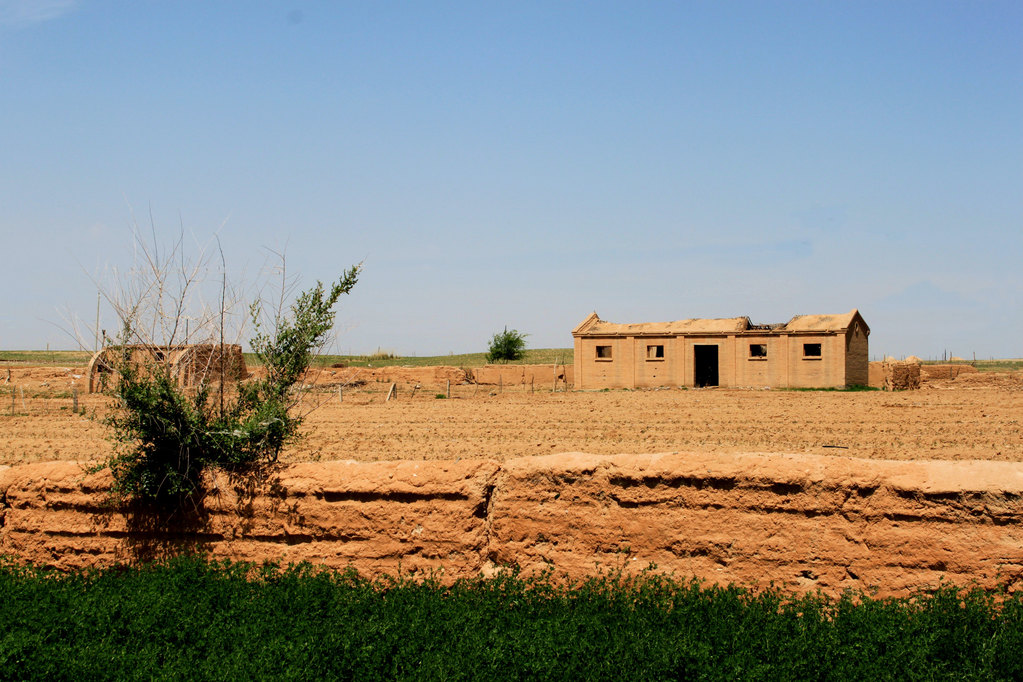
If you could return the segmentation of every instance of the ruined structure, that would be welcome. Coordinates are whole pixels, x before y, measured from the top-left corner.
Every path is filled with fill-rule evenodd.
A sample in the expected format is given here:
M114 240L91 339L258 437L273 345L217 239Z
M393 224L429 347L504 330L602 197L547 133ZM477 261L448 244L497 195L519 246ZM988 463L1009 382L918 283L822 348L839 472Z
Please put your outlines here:
M88 366L88 393L99 391L116 379L116 369L120 354L127 352L129 361L136 366L165 365L180 386L197 386L204 378L211 382L219 382L222 374L225 381L237 381L248 376L241 346L236 344L208 344L162 345L135 344L126 346L107 347L94 354Z
M716 319L690 319L661 323L618 324L602 321L594 311L573 330L575 387L581 389L666 387L670 386L777 387L821 388L868 385L868 338L870 330L856 308L845 315L797 315L787 323L761 325L752 323L748 317Z

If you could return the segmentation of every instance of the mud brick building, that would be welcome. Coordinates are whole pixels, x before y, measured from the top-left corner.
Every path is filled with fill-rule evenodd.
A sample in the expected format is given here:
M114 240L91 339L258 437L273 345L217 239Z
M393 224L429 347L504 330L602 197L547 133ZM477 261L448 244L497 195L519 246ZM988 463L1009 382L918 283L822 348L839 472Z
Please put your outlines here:
M664 387L673 386L700 387L794 387L817 388L868 385L868 344L869 328L856 309L844 315L798 315L786 323L760 325L751 323L748 317L717 319L691 319L660 323L619 324L602 321L594 311L573 330L575 387L581 389Z
M93 355L88 366L88 393L101 392L107 381L116 381L115 377L119 354L126 353L130 362L141 367L162 365L166 367L180 386L195 386L203 381L218 382L222 376L226 381L239 381L248 375L241 346L236 344L193 344L171 345L132 344L130 345L104 348Z

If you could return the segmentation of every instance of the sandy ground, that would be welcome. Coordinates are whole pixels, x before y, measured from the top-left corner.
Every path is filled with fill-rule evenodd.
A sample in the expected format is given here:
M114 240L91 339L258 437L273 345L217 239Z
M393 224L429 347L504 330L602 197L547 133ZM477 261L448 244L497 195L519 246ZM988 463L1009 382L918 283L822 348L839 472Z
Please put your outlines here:
M711 452L779 452L824 454L887 459L974 459L1023 461L1023 374L971 374L952 381L927 382L921 390L904 392L815 392L718 389L590 392L530 392L527 387L454 386L452 399L437 399L441 387L423 386L412 395L412 383L399 384L397 400L385 401L387 383L371 382L357 389L345 388L342 403L331 389L311 396L323 404L308 413L304 438L281 456L286 461L349 459L363 460L497 458L575 451L604 454L692 451ZM81 382L81 368L15 368L12 381L25 391L28 416L8 416L8 404L0 405L0 465L49 460L95 460L111 452L106 430L96 419L70 413L69 391ZM80 404L89 412L104 412L104 397L81 395ZM22 411L18 394L16 414Z

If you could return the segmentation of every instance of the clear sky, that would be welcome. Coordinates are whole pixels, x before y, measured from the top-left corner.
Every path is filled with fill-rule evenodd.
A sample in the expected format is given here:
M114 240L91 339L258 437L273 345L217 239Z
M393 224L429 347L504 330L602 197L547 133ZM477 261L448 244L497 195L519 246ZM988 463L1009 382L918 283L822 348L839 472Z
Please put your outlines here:
M1023 357L1023 2L597 2L277 2L0 0L0 349L73 348L65 317L95 318L97 276L132 263L132 220L164 242L184 231L191 245L219 236L232 280L256 281L270 251L286 250L288 267L304 284L336 278L348 264L364 261L364 276L340 309L338 351L430 355L484 350L491 335L506 325L527 333L530 347L570 347L572 328L592 311L615 323L749 315L756 323L783 322L795 314L861 311L871 328L871 355ZM104 305L102 327L117 327Z

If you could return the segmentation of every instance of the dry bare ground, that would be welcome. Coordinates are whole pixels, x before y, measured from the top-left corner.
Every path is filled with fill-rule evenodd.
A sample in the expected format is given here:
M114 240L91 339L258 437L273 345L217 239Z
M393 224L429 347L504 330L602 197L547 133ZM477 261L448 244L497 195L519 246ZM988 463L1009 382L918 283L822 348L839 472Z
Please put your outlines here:
M692 451L725 452L806 453L889 459L970 459L1023 461L1023 373L962 375L953 380L928 381L921 390L898 393L740 390L722 389L589 392L551 392L549 387L452 385L452 399L437 399L456 372L425 367L423 374L388 368L363 373L338 396L337 384L351 379L337 372L317 377L324 387L309 393L310 402L323 403L308 415L305 438L282 455L285 461L506 458L574 451L602 454ZM82 384L82 368L14 367L11 380L27 398L14 395L16 417L8 416L9 403L0 404L0 465L51 460L96 460L110 451L104 427L95 420L70 413L69 390ZM102 414L107 400L101 396L80 396L82 407ZM391 381L397 384L397 399L385 400Z

